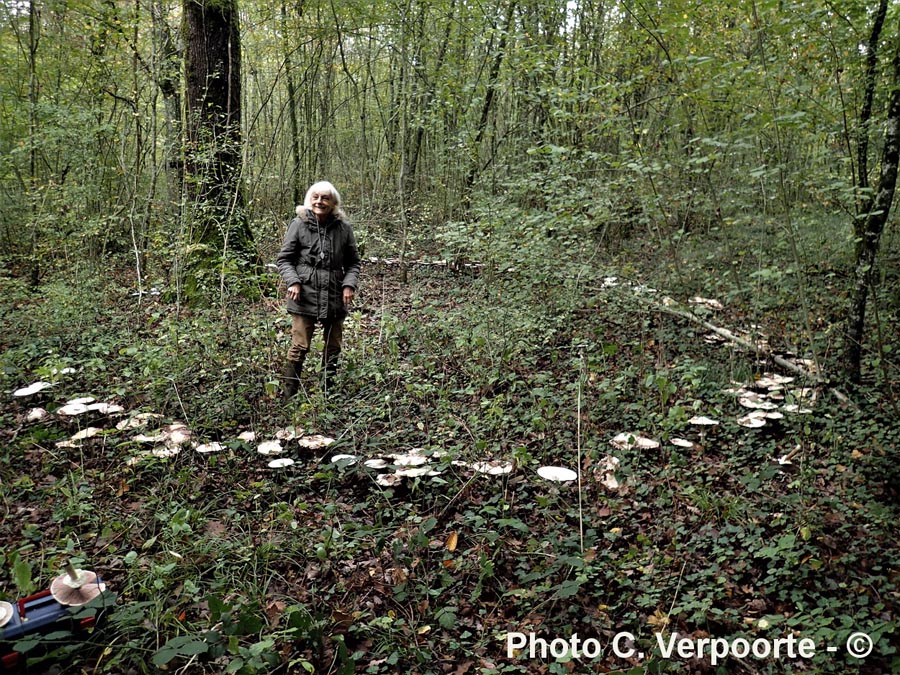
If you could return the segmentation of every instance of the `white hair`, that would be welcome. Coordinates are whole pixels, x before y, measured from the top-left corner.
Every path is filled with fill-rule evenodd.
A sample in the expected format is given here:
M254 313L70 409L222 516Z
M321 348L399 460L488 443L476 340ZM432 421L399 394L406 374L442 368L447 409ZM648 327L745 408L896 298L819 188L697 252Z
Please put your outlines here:
M298 216L303 216L305 212L312 212L311 198L313 193L327 193L331 195L334 201L333 215L341 219L346 219L346 215L342 208L342 200L338 191L333 184L327 181L319 181L310 186L306 193L303 204L296 207L296 212Z

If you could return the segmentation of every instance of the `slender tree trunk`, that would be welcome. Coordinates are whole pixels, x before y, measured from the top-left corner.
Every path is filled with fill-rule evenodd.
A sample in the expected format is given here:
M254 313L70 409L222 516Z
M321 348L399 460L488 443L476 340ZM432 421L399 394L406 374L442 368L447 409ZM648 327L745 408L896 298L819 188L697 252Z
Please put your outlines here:
M291 42L290 38L291 32L288 27L286 1L282 0L281 7L283 48L288 100L288 111L291 133L290 143L291 155L293 162L291 180L292 195L294 204L300 204L303 198L303 192L300 184L301 164L295 81L293 71ZM303 5L301 1L298 11L302 18Z
M38 96L37 69L36 58L40 39L39 30L39 11L35 0L31 0L28 5L29 9L28 59L29 77L29 201L31 218L30 265L30 282L33 289L38 286L41 274L40 257L37 251L39 238L38 225L38 188L37 165L37 149L36 145Z
M427 112L431 106L436 92L437 82L441 75L454 21L455 5L455 0L451 0L444 29L443 39L440 44L432 75L420 102L420 108L423 112ZM416 178L421 151L426 127L425 123L418 123L409 153L408 169L403 189ZM425 28L424 17L420 24L421 36L424 41L424 32Z
M857 162L858 186L861 192L869 187L868 178L868 151L870 127L875 90L877 81L879 57L879 46L884 23L887 11L888 0L881 0L875 16L868 44L865 74L865 84L863 102L860 114L858 130L858 143ZM861 227L857 227L857 234L861 234ZM862 197L867 203L870 198Z
M472 144L472 158L465 182L467 193L471 190L481 170L480 161L480 147L487 130L490 113L498 87L500 70L505 54L508 35L511 29L516 3L511 0L508 5L498 44L490 69L485 97L482 105L475 138Z
M877 190L868 202L862 222L855 228L859 238L853 279L850 295L851 302L847 317L843 358L843 371L849 382L858 383L861 378L861 362L868 294L874 277L876 259L882 232L888 219L894 196L900 159L900 29L894 39L894 49L888 113L881 164L880 178ZM860 176L864 175L866 171L860 171Z
M165 18L165 13L161 0L153 0L151 7L154 38L157 50L155 68L157 75L155 79L163 98L165 126L164 130L166 174L170 199L174 201L176 195L180 196L184 183L184 161L182 143L183 130L181 120L182 95L181 90L181 52L174 40Z

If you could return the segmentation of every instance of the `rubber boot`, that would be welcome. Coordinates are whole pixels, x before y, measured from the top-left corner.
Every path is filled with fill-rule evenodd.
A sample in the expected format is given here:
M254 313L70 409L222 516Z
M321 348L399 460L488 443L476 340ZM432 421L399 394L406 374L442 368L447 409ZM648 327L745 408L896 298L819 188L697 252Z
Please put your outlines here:
M286 400L291 398L296 395L299 387L300 377L304 360L302 358L297 361L286 361L284 367L283 380L284 384L283 386L284 396Z

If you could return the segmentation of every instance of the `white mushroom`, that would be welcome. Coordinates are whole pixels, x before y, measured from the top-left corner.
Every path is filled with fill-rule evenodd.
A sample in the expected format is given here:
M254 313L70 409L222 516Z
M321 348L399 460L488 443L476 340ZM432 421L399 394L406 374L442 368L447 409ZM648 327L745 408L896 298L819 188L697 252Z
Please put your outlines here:
M794 404L787 404L781 408L786 412L800 414L810 414L813 412L812 409L802 407L798 405Z
M783 385L793 382L795 378L771 373L765 373L755 381L754 386L770 390L783 388Z
M161 443L165 442L168 436L164 433L158 432L154 435L140 434L136 435L131 438L132 441L140 443Z
M652 439L634 433L622 432L610 440L610 444L618 449L627 450L636 447L642 449L655 449L660 447L660 443Z
M280 429L275 432L275 438L279 440L288 441L292 440L303 434L304 430L290 426L283 429Z
M65 566L66 572L58 577L51 583L50 590L52 596L60 605L69 606L83 606L101 594L105 589L105 584L101 582L95 573L87 570L75 569L70 563Z
M542 466L537 469L538 475L546 480L556 482L570 482L577 479L577 473L570 469L564 467L554 466Z
M63 406L57 410L58 415L71 416L76 416L84 413L88 411L87 406L82 403L72 403Z
M348 454L335 454L331 459L331 463L335 463L343 461L350 463L355 463L358 461L358 457L356 455Z
M402 477L416 478L428 475L429 476L440 475L440 472L432 469L426 466L419 466L415 467L410 467L403 469L399 469L393 473L394 475Z
M102 414L112 414L125 411L121 405L108 403L109 402L96 402L87 406L88 411L96 411Z
M157 446L152 449L149 454L155 457L162 458L167 458L177 456L181 451L181 447L177 445L163 445L161 446Z
M130 429L134 429L146 426L153 420L160 419L163 417L161 414L145 412L141 412L134 415L117 423L116 428L120 430Z
M218 452L222 451L224 447L221 443L217 442L211 442L207 443L195 445L194 449L199 453L204 454Z
M375 477L375 480L378 485L384 487L392 487L398 485L402 482L402 477L392 473L388 473L386 474L380 474Z
M103 430L99 428L89 426L73 435L71 438L72 441L76 441L86 439L94 436L98 434Z
M694 444L690 441L680 438L671 438L670 441L671 444L682 448L692 448Z
M37 407L29 410L24 419L28 422L35 422L40 421L48 416L50 414L43 408Z
M739 398L738 402L742 406L749 409L766 410L773 410L778 408L777 404L771 401L765 400L765 396L750 394Z
M86 397L81 397L73 399L67 401L67 405L76 405L80 404L85 405L93 403L97 400L93 397L88 396Z
M299 439L298 444L303 448L313 450L324 448L334 443L335 439L321 435L312 435Z
M479 473L490 475L503 475L511 473L514 469L514 464L511 462L503 462L499 461L485 461L475 462L470 465L470 467Z
M174 445L179 446L187 443L190 439L192 435L191 430L182 423L174 423L162 429L162 431L166 436L166 443L169 445Z
M751 414L737 419L737 424L743 427L754 429L766 426L766 418Z
M284 451L280 441L276 440L261 442L257 448L257 453L264 455L279 454Z
M12 618L14 614L13 606L11 603L4 601L0 601L0 628L6 625Z
M428 463L429 459L423 455L410 453L406 454L401 454L387 455L393 459L392 463L398 466L419 466Z
M270 468L276 469L285 468L294 464L295 463L293 459L284 457L286 458L278 458L270 461L267 466Z
M25 397L30 396L52 386L50 382L38 381L26 387L18 389L12 393L14 397Z
M689 424L701 426L715 426L720 424L719 421L703 416L695 416L688 420Z
M238 439L244 442L251 443L256 440L256 433L253 431L246 431L238 434Z
M615 477L614 473L620 463L619 459L611 455L605 455L597 464L594 471L595 478L605 487L610 490L615 490L620 487L620 483Z
M369 459L364 462L364 466L371 469L386 469L389 465L387 461L383 459L379 458L372 458L374 459Z

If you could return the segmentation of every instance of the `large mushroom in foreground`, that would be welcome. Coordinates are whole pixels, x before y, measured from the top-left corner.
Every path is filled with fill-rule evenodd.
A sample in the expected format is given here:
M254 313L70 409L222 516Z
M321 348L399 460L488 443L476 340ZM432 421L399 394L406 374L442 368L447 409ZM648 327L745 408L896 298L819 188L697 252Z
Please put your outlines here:
M75 568L71 563L67 563L63 574L54 579L50 587L51 596L61 605L68 606L83 606L98 596L106 589L105 585L94 572Z

